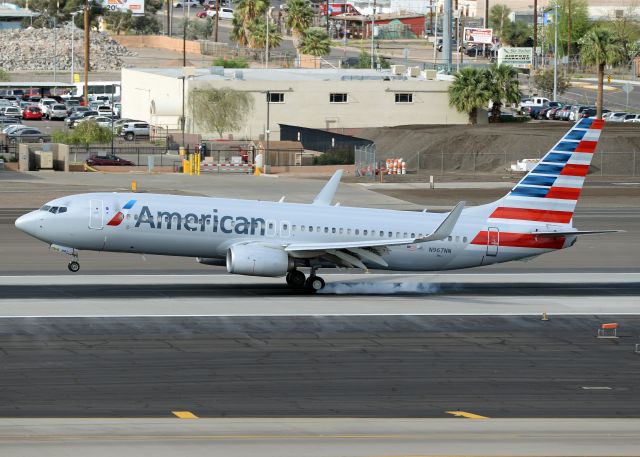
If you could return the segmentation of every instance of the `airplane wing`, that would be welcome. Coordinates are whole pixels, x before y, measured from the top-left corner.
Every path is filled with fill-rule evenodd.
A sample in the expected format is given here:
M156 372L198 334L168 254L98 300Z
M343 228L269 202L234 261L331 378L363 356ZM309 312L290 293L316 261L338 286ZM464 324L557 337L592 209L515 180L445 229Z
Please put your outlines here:
M327 206L331 205L331 203L336 192L342 176L344 170L337 170L314 199L312 205Z
M587 230L583 231L577 230L575 231L565 231L535 232L531 232L532 235L538 235L548 237L554 237L584 235L596 234L615 233L624 233L624 230Z
M460 202L447 216L441 224L430 235L420 238L384 239L380 240L326 242L320 243L292 243L285 246L285 251L294 253L317 252L317 256L331 261L339 265L367 269L362 261L369 261L386 267L388 265L380 255L380 251L375 248L428 242L446 239L452 232L464 208L465 202Z

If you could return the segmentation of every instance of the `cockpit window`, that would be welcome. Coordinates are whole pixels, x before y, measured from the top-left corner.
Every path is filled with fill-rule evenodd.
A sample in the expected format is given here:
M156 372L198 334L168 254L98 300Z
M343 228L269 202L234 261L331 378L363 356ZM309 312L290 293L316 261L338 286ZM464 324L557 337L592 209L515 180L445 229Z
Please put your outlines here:
M53 214L58 214L63 213L67 211L67 207L61 207L55 206L45 205L40 208L41 211L45 211L49 212Z

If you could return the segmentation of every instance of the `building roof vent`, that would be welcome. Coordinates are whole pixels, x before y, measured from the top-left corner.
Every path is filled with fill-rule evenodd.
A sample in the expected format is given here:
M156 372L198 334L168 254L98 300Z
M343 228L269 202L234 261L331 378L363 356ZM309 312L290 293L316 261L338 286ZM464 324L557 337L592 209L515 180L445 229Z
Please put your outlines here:
M224 67L220 66L211 66L210 69L210 74L220 76L224 76Z
M235 79L239 80L243 80L244 79L244 75L242 70L235 70Z

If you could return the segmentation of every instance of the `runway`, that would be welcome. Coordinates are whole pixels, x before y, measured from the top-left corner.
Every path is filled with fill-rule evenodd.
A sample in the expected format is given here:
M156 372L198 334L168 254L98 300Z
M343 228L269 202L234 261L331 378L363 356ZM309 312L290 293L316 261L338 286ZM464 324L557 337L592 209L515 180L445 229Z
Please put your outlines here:
M1 417L172 417L172 411L188 411L199 417L385 417L444 418L458 410L489 418L539 417L576 418L640 418L639 354L634 351L640 331L640 316L551 316L548 322L537 316L332 316L113 317L57 318L0 318L0 358L2 362ZM595 338L600 323L613 321L620 325L617 339Z

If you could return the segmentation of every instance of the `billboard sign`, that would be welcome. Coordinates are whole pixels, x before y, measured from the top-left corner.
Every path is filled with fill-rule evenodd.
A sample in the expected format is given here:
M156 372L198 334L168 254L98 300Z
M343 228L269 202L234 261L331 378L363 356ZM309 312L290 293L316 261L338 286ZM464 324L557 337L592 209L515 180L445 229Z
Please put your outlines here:
M464 43L483 44L492 44L492 39L493 31L492 29L464 27Z
M104 8L113 11L120 11L124 12L129 11L134 15L144 15L144 0L102 0L102 4Z
M504 64L519 68L529 69L532 67L533 57L533 47L501 47L498 52L498 64Z

